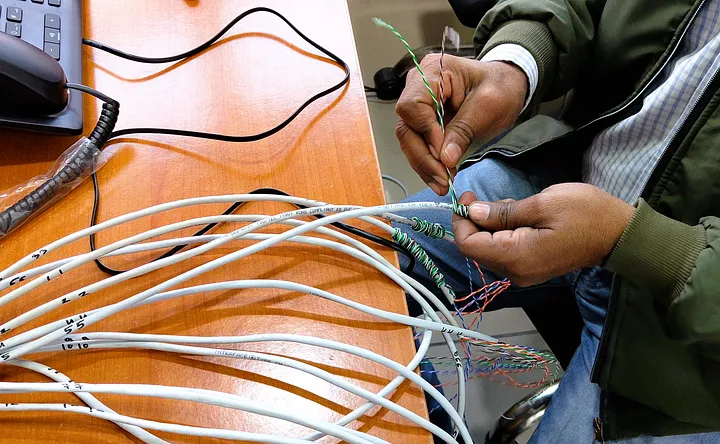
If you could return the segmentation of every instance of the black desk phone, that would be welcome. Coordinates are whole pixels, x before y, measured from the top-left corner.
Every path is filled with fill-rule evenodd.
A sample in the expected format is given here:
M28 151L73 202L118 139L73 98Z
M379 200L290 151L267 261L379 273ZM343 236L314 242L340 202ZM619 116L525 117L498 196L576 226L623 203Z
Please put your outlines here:
M82 83L82 23L81 0L0 0L0 126L5 127L70 135L81 134L83 127L83 99L81 91L62 89L66 97L62 105L49 106L48 101L59 100L48 88L54 89L58 95L59 79L52 77L58 75L58 71L48 59L59 62L60 72L69 83Z

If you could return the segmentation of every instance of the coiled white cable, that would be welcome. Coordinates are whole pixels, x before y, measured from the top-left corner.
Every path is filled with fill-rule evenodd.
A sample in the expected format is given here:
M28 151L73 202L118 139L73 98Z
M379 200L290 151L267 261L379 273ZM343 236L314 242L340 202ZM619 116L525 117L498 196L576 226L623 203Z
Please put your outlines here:
M321 347L348 353L390 366L395 366L395 362L383 356L363 348L320 338L288 334L270 334L239 336L213 337L161 335L103 332L87 333L82 336L72 335L67 338L78 344L86 338L90 341L106 340L123 341L144 341L174 343L213 344L248 343L274 341L293 342ZM405 369L414 375L414 371L420 363L426 354L432 341L432 330L426 330L418 347L417 352ZM367 402L339 420L335 424L342 426L346 425L359 418L377 405L372 402ZM401 374L394 379L378 393L378 396L386 397L394 391L406 378ZM311 442L326 436L320 432L305 438ZM56 345L45 347L58 347Z
M204 264L121 302L113 309L104 309L91 315L76 324L72 323L63 329L46 335L30 343L21 345L15 350L7 351L0 356L4 360L22 356L36 348L49 343L77 330L140 302L155 293L169 288L195 276L269 247L283 240L342 219L379 214L387 216L387 212L423 209L448 210L450 205L431 202L421 203L392 204L382 206L349 210L347 206L325 206L287 212L258 221L209 243L191 250L129 271L84 288L78 293L83 296L100 288L105 288L112 281L130 274L140 274L140 270L156 269L166 264L162 262L173 263L209 250L257 229L290 218L332 212L345 212L326 216L325 218L308 223L304 226L295 228L277 236ZM44 276L48 279L62 275L63 271L60 268ZM460 374L462 372L462 363L456 351L454 357Z
M407 281L412 281L415 288L422 289L425 297L434 302L435 306L444 314L451 324L456 325L455 321L442 303L430 292L415 281L395 268L381 256L365 245L341 233L318 227L319 232L340 238L373 256L373 259L385 263L388 269L393 270ZM59 297L55 300L22 315L4 325L5 331L48 311L54 306L58 306L65 302L69 302L77 298L74 293ZM436 321L440 321L424 299L419 295L401 279L396 278L383 267L379 267L382 271L405 289L431 316ZM373 262L342 245L320 239L308 238L304 239L290 238L330 247L347 253L373 265ZM0 348L10 347L29 337L29 332L1 343ZM460 356L451 337L447 335L445 339L453 356ZM463 374L458 371L458 379L459 393L465 393L465 383ZM464 412L464 396L458 396L458 403L461 416ZM235 216L244 220L262 219L262 216ZM292 225L301 225L305 222L297 221L284 221ZM64 326L67 322L60 322L56 324L56 329ZM258 236L262 239L263 235L247 235L243 238L250 236Z
M63 383L69 383L73 381L70 378L56 370L36 362L19 359L17 360L9 361L8 364L34 371L58 382ZM120 427L147 444L171 444L147 432L141 428L135 425L129 425L127 422L113 421ZM79 392L75 395L84 402L91 409L100 410L110 414L115 414L115 412L96 399L91 393Z
M126 254L158 248L164 248L170 245L183 245L177 239L138 245L134 243L194 225L203 225L209 223L258 221L268 217L256 215L244 216L229 215L223 216L206 217L169 225L128 238L122 240L96 251L107 250L107 253L100 255L81 255L59 261L29 270L22 275L26 278L35 276L52 270L59 270L59 274L67 274L70 269L78 267L100 257L111 255L118 252ZM78 290L63 295L13 319L0 325L0 333L4 334L21 325L64 304L88 295L87 290ZM315 231L319 233L340 239L370 256L372 260L361 258L366 262L378 261L389 268L394 268L390 263L363 243L359 242L344 234L319 226ZM26 294L33 289L48 282L49 273L45 273L45 279L39 278L27 284L16 289L4 297L11 296L11 300ZM424 292L426 298L430 300L451 324L457 325L453 317L441 302L430 292ZM311 238L303 237L296 242L319 244L353 255L352 251L338 244L316 242ZM237 239L253 240L270 238L248 233ZM280 222L292 226L301 226L307 222L291 219ZM210 236L213 241L223 236L221 235ZM122 280L130 279L129 275L122 274ZM71 268L68 263L76 264ZM297 238L291 238L287 241L293 241ZM116 281L121 281L119 277Z
M218 429L196 427L174 424L170 424L135 418L96 408L63 404L37 403L8 403L0 405L0 412L49 411L81 414L114 422L124 428L134 427L152 429L166 432L193 436L217 438L250 442L285 444L306 444L312 442L302 439L286 438L273 435ZM353 441L367 443L367 440L359 441ZM161 440L156 442L166 442Z
M412 224L408 219L392 215L387 212L424 208L428 209L449 210L451 206L432 203L413 203L366 208L330 205L288 212L268 217L258 216L255 222L227 235L205 236L141 244L136 243L193 223L209 223L220 220L217 216L181 222L122 240L96 251L97 257L130 253L186 243L207 242L198 247L167 259L172 259L158 265L160 261L139 267L119 276L139 275L203 253L233 240L260 240L260 242L209 262L145 291L117 303L83 314L84 318L67 318L14 337L7 341L18 339L13 346L7 346L0 358L6 360L13 359L66 336L106 317L141 304L162 300L159 296L179 296L188 289L163 291L205 272L242 258L286 240L319 244L332 241L315 238L306 238L299 235L308 231L322 229L323 225L353 217L359 217L391 233L393 228L369 216L376 215ZM228 285L232 288L260 288L242 286L244 282L266 285L271 282L271 288L286 288L320 296L389 320L439 331L453 344L451 335L464 336L486 341L494 341L490 337L460 328L441 302L429 298L441 311L449 325L441 321L417 290L425 296L432 293L390 265L384 258L362 243L343 235L355 243L350 246L334 243L355 257L373 265L397 282L410 294L421 302L431 320L417 319L368 307L326 292L298 284L280 281L237 281L194 287L200 291L213 291L209 286ZM93 260L93 252L32 269L23 274L12 275L50 251L88 234L86 229L54 242L30 255L0 273L5 279L0 285L10 286L25 282L28 278L43 274L44 276L19 287L12 296L18 297L40 286L43 280L53 279L75 267ZM168 209L200 203L258 200L286 201L303 205L321 205L321 202L295 198L286 199L282 196L236 195L192 199L164 204L117 218L92 228L93 232L150 214ZM252 233L257 229L295 217L330 212L340 212L315 221L303 223L298 221L298 227L284 233L271 235ZM45 303L39 311L22 315L3 327L16 327L38 315L57 307ZM78 297L85 289L96 291L126 280L109 278L79 290L74 296ZM409 372L403 365L393 363L400 375L386 389L396 381L403 381L403 372ZM472 442L463 424L461 433L466 442ZM456 347L454 355L461 375L462 366ZM389 402L380 396L370 393L382 405ZM171 344L157 344L152 346L172 349ZM453 420L462 424L462 415L453 416ZM419 351L413 361L423 358ZM373 402L362 407L372 408ZM62 330L58 327L69 322ZM21 276L25 278L11 282ZM463 404L454 415L461 411Z
M354 444L388 444L385 441L354 430L345 428L323 421L308 418L304 415L283 410L276 407L270 408L252 400L240 396L210 390L170 386L135 384L89 384L76 382L68 383L28 383L0 382L0 393L74 393L81 392L115 394L146 397L154 397L188 401L224 407L258 414L283 420L307 427L347 441Z
M170 352L179 354L222 357L258 361L289 367L312 375L396 413L414 423L419 425L448 443L457 444L455 440L446 432L434 424L405 408L378 395L346 381L342 378L321 369L294 359L257 352L238 350L201 347L155 342L120 342L90 341L81 340L73 342L78 350L86 351L92 349L119 349L134 348ZM441 393L425 380L403 366L388 359L383 360L382 364L389 367L417 384L441 404L457 423L462 424L462 420L454 409ZM65 350L65 343L45 347L38 351L56 351ZM376 362L380 360L379 355L371 355ZM88 348L82 346L87 344Z
M196 205L219 203L268 201L291 203L312 207L328 205L326 203L309 199L288 196L252 194L240 194L236 195L206 196L179 200L158 205L122 215L71 234L64 237L34 251L4 270L0 272L0 290L5 289L8 285L5 281L23 268L47 254L63 246L108 228L165 211ZM411 221L406 218L393 215L385 215L391 221L412 225ZM437 208L451 209L451 205L439 204ZM378 222L371 218L360 218L371 223Z

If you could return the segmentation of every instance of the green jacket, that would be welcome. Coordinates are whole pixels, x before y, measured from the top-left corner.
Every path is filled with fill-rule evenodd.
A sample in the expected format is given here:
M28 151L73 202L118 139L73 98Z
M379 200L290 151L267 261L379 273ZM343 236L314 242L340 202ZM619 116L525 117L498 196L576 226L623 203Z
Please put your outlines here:
M605 439L650 435L684 434L720 430L720 217L720 178L720 75L716 76L659 162L643 192L633 218L604 266L615 273L608 315L591 379L602 387L600 414ZM669 59L704 0L503 0L485 15L475 33L475 44L481 54L501 43L518 43L534 55L539 67L539 82L531 107L574 90L561 122L546 116L531 117L469 163L489 154L528 156L528 150L565 161L588 147L591 138L601 130L639 110L639 96Z

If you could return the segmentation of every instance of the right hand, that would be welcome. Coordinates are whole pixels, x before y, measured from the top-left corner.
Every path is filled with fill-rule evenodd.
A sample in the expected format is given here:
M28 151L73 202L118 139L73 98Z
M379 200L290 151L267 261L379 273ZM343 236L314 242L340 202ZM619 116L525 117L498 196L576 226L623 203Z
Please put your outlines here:
M523 108L527 91L527 77L521 69L512 64L498 61L487 62L446 55L444 59L445 132L444 137L436 115L435 105L416 68L407 74L406 86L396 105L398 120L395 132L403 151L413 168L430 188L440 195L446 195L449 189L446 167L454 172L460 159L475 138L490 139L511 126ZM440 101L439 86L440 73L439 64L439 54L429 54L422 59L421 66L432 89Z

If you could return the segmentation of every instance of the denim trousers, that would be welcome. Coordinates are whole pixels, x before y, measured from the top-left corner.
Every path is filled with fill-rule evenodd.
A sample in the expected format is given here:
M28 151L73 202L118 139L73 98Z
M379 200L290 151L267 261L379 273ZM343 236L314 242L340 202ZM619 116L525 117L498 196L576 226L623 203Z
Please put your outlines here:
M512 286L493 301L492 308L539 306L545 303L563 286L574 295L584 323L580 345L576 351L545 414L530 441L533 444L593 443L595 437L594 420L599 414L600 388L590 381L590 375L597 351L605 319L610 292L611 274L599 266L575 271L542 284L525 288ZM555 183L566 181L567 174L552 165L521 165L491 158L487 158L458 173L454 183L458 193L473 191L479 200L494 201L509 198L519 200L530 196ZM412 237L422 245L440 268L457 294L467 294L480 284L479 274L451 243L432 239L404 229ZM628 444L651 444L720 443L720 433L701 434L664 437L645 436L609 442ZM435 211L419 211L412 215L451 228L451 215ZM450 203L450 196L437 196L429 188L410 197L407 201L437 201ZM438 292L436 286L422 267L415 266L412 275L429 289ZM410 298L408 302L411 314L420 314L419 306ZM499 278L486 270L485 277L489 282ZM401 255L401 269L407 268L408 260Z

